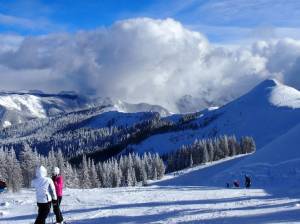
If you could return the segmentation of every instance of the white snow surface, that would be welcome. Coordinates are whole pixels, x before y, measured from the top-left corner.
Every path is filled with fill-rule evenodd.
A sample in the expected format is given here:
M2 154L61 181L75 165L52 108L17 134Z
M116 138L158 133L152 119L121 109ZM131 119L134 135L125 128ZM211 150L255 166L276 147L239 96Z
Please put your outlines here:
M245 224L264 223L300 223L300 216L299 207L300 199L299 190L292 193L284 193L280 191L273 192L258 188L251 189L235 188L224 188L209 186L190 186L186 183L181 182L181 185L169 186L171 185L164 186L158 182L157 185L146 187L137 187L98 189L90 189L86 190L76 189L66 189L62 204L62 209L64 217L67 223L76 224L99 224L105 223L109 224L120 223L213 223L217 224L222 223L236 224L241 223ZM0 206L0 224L18 224L33 223L36 216L37 210L35 203L35 195L32 189L25 189L18 193L8 193L1 195L1 201L7 202ZM55 218L51 212L47 223L52 223L51 220Z

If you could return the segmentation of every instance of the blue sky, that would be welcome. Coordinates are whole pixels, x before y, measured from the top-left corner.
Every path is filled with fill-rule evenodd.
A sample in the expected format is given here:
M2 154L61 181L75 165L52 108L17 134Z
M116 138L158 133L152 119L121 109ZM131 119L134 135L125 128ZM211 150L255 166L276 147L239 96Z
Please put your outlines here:
M23 35L35 35L59 32L74 32L80 30L88 30L110 25L119 20L140 17L146 17L164 19L170 17L176 19L189 28L203 33L213 42L230 42L238 41L249 38L272 36L276 35L280 37L299 37L300 17L300 1L296 0L182 0L110 0L62 0L58 1L52 0L12 0L8 1L0 0L0 33L15 33Z

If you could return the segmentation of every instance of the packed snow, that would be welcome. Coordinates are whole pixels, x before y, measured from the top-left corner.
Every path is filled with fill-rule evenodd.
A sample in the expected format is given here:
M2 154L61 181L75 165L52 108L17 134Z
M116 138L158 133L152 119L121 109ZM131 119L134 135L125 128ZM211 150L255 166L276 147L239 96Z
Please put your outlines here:
M249 189L244 188L242 176L239 180L242 188L225 187L226 181L233 181L229 175L226 180L222 178L216 179L220 172L247 160L250 156L238 156L234 158L230 158L167 175L163 180L154 182L148 187L130 187L95 189L65 189L62 207L65 221L72 224L123 223L225 223L233 224L274 223L300 223L300 191L297 180L292 179L294 185L286 184L281 184L281 175L274 179L272 186L263 184L262 180L252 177L253 186ZM0 206L0 224L16 224L33 223L37 212L34 189L23 189L20 193L1 193ZM52 211L47 222L51 224L54 217Z
M232 224L237 223L251 224L256 223L300 223L300 214L299 209L300 198L299 191L292 194L287 192L277 191L273 192L258 188L249 189L239 188L227 188L208 186L189 186L187 182L180 185L169 186L161 186L164 184L156 183L155 185L147 187L137 187L79 190L81 189L66 189L62 204L62 210L66 221L73 224L122 223L226 223ZM0 216L0 224L16 224L33 223L36 216L37 210L35 204L35 195L33 190L23 190L19 193L14 194L10 193L1 195ZM54 217L52 212L48 219L48 223L52 223Z

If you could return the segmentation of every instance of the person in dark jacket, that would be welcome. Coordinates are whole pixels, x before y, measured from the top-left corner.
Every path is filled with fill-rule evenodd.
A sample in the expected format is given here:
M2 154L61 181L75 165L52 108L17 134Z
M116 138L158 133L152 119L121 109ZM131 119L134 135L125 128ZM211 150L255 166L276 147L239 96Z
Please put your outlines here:
M234 180L233 185L237 188L241 187L240 186L239 181L238 180Z
M245 186L246 188L250 188L251 186L251 180L250 176L246 175L245 176Z
M0 193L4 192L7 187L6 182L2 180L0 180Z

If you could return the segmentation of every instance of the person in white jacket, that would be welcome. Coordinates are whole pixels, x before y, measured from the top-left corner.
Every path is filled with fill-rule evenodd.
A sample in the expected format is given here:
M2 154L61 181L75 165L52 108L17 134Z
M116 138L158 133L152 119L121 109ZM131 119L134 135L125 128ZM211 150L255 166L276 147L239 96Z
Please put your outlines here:
M45 167L41 166L37 168L36 173L36 179L32 180L31 185L35 188L36 192L36 196L38 209L38 215L36 219L35 224L45 224L46 220L51 208L51 204L52 200L57 201L57 197L54 184L51 178L47 177L47 171Z

